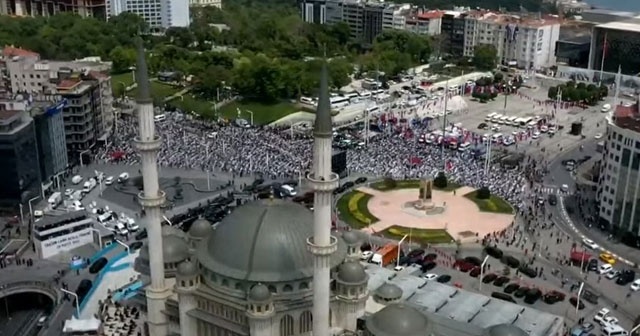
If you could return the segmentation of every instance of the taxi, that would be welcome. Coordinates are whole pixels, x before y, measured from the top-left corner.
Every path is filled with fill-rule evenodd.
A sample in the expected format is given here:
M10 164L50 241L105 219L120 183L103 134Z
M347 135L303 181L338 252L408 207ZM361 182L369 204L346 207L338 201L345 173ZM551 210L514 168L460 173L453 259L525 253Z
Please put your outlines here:
M600 260L604 262L605 263L613 265L616 261L615 257L611 254L607 253L601 253L599 256Z

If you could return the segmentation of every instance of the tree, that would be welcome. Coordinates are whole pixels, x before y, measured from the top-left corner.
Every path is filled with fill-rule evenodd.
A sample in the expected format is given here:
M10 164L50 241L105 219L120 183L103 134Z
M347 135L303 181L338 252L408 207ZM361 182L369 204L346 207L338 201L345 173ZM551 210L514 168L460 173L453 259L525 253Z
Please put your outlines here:
M130 67L135 66L136 62L136 49L129 47L118 46L109 52L109 58L112 62L112 73L122 73L128 71Z
M496 72L494 75L494 82L499 83L503 81L504 79L504 74L501 72Z
M476 196L476 198L485 200L490 198L492 196L488 187L482 187L477 191Z
M497 57L497 52L496 48L492 45L486 44L480 44L475 47L473 59L473 63L478 69L487 71L495 69L496 65Z
M444 172L439 172L433 182L435 187L441 189L443 189L447 187L448 183L446 175L445 176Z
M227 83L229 83L231 79L231 72L227 69L218 65L210 65L201 75L196 78L194 85L193 92L206 99L213 100L217 99L219 93Z
M558 87L555 87L553 86L548 89L548 98L553 100L557 99L558 89Z

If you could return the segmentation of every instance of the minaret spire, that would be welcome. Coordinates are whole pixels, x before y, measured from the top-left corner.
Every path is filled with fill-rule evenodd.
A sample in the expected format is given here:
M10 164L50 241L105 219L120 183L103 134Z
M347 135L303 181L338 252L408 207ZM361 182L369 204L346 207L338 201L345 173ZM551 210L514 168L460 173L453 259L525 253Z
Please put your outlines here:
M146 212L146 228L148 233L150 284L146 289L147 307L147 321L149 328L149 334L156 336L166 336L168 331L165 310L165 302L171 293L165 284L164 278L165 274L164 269L163 242L161 230L162 214L160 207L165 203L165 194L159 187L157 163L157 155L163 140L155 133L154 110L150 93L147 67L141 37L136 40L137 48L137 73L138 95L136 99L137 106L139 133L134 140L134 145L140 154L142 163L143 191L138 194L139 203Z
M619 67L615 80L615 84L614 101L613 105L612 110L615 113L616 110L619 102L619 98L618 97L620 91L621 79L621 65L619 65Z
M311 172L307 177L309 184L314 191L314 236L307 239L308 250L314 255L313 300L312 314L313 318L313 335L322 336L330 336L330 280L331 256L337 249L337 239L331 235L332 193L338 186L339 177L332 170L331 164L332 154L332 127L328 80L328 71L326 61L324 61L321 72L319 98L314 128L313 165Z

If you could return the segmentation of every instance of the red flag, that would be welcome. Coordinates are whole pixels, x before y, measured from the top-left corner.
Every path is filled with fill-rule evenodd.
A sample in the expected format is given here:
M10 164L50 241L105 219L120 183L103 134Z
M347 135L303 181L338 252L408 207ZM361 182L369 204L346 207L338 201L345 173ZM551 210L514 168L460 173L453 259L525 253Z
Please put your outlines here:
M453 165L452 162L448 161L446 163L446 169L447 171L451 171L453 169Z
M604 63L604 57L605 59L607 52L608 54L608 49L609 47L607 37L607 33L605 32L603 45L602 58L602 63Z

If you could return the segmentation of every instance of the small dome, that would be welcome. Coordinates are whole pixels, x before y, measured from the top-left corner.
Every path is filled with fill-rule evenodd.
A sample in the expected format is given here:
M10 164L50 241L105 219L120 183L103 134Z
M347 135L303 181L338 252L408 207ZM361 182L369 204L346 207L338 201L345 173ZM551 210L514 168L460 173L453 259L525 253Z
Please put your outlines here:
M360 243L360 238L356 232L352 231L345 231L342 236L343 240L347 243L346 244L351 246L356 245L359 243Z
M483 336L528 336L528 333L521 329L513 325L507 324L499 324L486 328L483 333Z
M271 293L268 288L264 284L260 283L252 287L249 293L249 300L256 302L262 302L267 301L271 299Z
M203 218L197 218L192 224L189 230L189 235L196 238L207 238L212 231L212 228L211 223L207 220Z
M181 230L175 227L168 225L163 225L161 231L163 236L174 236L185 239L187 238L187 234Z
M375 295L380 298L388 301L397 300L401 298L403 294L402 289L395 285L387 282L379 287L375 292Z
M192 277L197 275L198 273L198 269L195 263L192 262L188 260L187 260L185 261L184 261L178 265L177 272L178 276L187 277Z
M347 283L358 284L363 282L367 280L367 275L363 266L358 262L353 261L349 262L346 262L340 265L338 269L338 274L337 276L340 281Z
M189 257L189 248L186 242L182 239L176 236L171 235L167 235L163 237L163 254L165 263L174 263L182 261Z
M366 322L366 329L374 336L425 336L430 334L429 328L429 322L426 316L416 309L406 304L392 304L387 306L371 316Z

